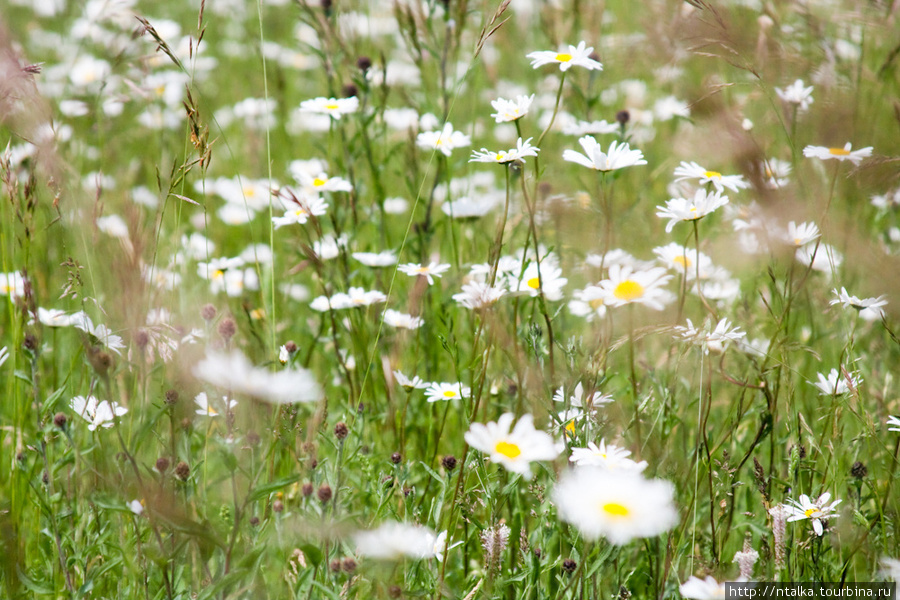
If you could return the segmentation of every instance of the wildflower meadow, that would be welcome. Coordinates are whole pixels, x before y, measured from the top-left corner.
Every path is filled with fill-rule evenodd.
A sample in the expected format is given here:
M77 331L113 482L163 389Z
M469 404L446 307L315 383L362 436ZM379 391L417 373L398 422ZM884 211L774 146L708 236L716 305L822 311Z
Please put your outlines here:
M728 598L728 582L892 582L900 576L900 368L900 2L886 0L102 0L5 0L0 7L0 387L0 598L145 600L242 599L667 600Z

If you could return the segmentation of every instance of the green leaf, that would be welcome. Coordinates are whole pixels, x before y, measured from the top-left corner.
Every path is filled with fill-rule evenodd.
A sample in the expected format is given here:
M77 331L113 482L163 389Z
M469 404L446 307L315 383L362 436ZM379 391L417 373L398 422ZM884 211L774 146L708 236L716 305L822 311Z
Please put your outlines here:
M299 481L301 475L298 474L279 479L257 487L251 492L248 498L250 502L256 501Z
M299 547L306 557L314 566L318 567L322 563L324 556L321 550L312 544L304 544Z

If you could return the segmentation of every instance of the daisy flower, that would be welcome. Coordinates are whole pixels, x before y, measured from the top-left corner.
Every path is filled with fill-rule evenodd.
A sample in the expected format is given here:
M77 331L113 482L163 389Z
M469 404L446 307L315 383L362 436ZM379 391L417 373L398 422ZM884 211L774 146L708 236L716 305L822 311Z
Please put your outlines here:
M192 373L199 379L220 388L247 395L272 404L290 404L302 402L314 402L321 399L323 392L310 371L303 369L295 369L272 372L263 368L256 367L238 350L234 350L229 353L207 350L207 356L195 365Z
M813 86L805 87L803 80L799 79L784 89L778 88L774 88L780 99L786 103L796 105L799 111L806 111L813 102L812 94Z
M694 600L724 600L727 598L725 584L719 582L711 576L701 579L695 576L691 576L686 582L680 585L679 592L683 598Z
M718 192L723 192L725 187L737 193L741 189L748 188L749 184L745 181L741 175L723 175L719 172L707 170L695 162L689 162L682 161L679 167L675 169L674 174L676 177L675 182L691 179L698 179L698 183L701 185L708 183L712 183Z
M676 223L700 220L720 207L728 204L729 199L718 191L710 193L701 188L696 191L693 199L673 198L667 201L665 206L657 206L658 211L656 215L662 218L668 218L669 222L666 227L667 233L672 231Z
M653 251L661 262L668 268L673 270L678 273L685 276L690 280L696 277L698 268L702 279L705 273L711 272L713 266L710 258L706 255L692 248L687 248L677 243L673 242L664 246L655 248Z
M747 335L737 327L733 328L727 318L722 318L713 330L709 331L709 323L702 329L695 328L691 320L687 318L687 326L676 326L675 331L682 340L702 347L705 354L709 354L710 350L717 353L722 353L729 342L738 343Z
M864 158L870 157L873 151L873 147L868 147L853 151L850 151L852 147L850 141L842 148L835 148L815 146L806 146L803 151L804 156L818 158L822 160L835 159L842 161L849 160L855 165L860 164Z
M300 168L295 168L290 171L294 178L300 186L311 195L316 195L322 192L351 192L353 188L352 184L348 181L340 177L330 177L322 171L315 176Z
M499 203L495 197L485 196L476 199L464 196L452 201L444 202L441 206L442 212L446 215L456 219L473 219L482 217L492 210L497 207Z
M648 480L636 473L625 471L609 471L591 467L579 467L563 476L553 492L553 497L560 519L573 525L587 540L595 540L601 537L616 545L623 545L636 538L654 537L672 528L678 522L678 515L674 503L674 486L666 480Z
M648 465L646 461L637 462L629 458L632 452L614 445L606 445L603 439L598 445L590 441L587 448L572 448L572 454L569 460L580 467L596 467L606 470L622 470L637 473L642 472Z
M16 272L4 273L0 273L0 295L8 295L10 299L14 299L23 295L24 295L25 279L21 272Z
M798 501L789 499L787 504L783 505L789 516L787 520L789 522L810 519L812 523L816 535L822 536L824 532L822 521L836 514L836 506L842 502L841 498L828 505L831 495L829 492L825 492L813 502L806 494L801 494Z
M495 118L496 123L512 122L526 115L527 114L534 99L535 95L530 96L520 95L514 100L508 100L503 98L499 98L491 101L491 106L498 112L491 114L491 117Z
M580 66L590 70L602 70L603 65L599 62L590 58L590 56L593 51L593 47L586 47L586 42L582 41L576 46L568 45L568 49L560 52L546 51L537 51L529 53L526 57L532 60L532 65L535 69L548 64L558 64L561 71L565 72L573 66Z
M272 221L274 225L275 229L288 225L297 224L305 224L311 216L319 217L325 214L329 205L319 196L299 198L295 196L291 199L295 206L287 211L280 217L272 217Z
M561 269L544 260L539 271L537 262L530 263L525 269L520 276L512 274L509 278L509 289L514 292L524 292L533 297L537 297L543 292L544 297L550 300L558 300L562 298L562 289L569 279L563 277Z
M416 329L420 327L424 324L424 320L422 318L414 316L391 309L388 309L384 315L384 322L392 327L404 329Z
M367 290L357 287L351 287L345 295L347 297L339 299L339 302L349 307L362 307L385 302L387 298L385 294L376 290Z
M205 392L201 392L194 398L194 402L198 407L195 412L199 415L214 417L220 414L209 402L207 394ZM237 400L229 400L227 396L223 396L222 399L226 411L231 409L238 405Z
M774 158L770 158L761 163L760 169L765 178L767 187L771 189L778 189L787 186L789 182L789 177L792 171L792 166L789 162Z
M425 392L428 402L447 401L454 400L469 396L471 392L470 388L462 385L460 382L454 383L433 382L428 385Z
M473 310L480 310L488 307L492 305L507 292L505 289L491 286L486 283L475 281L463 285L462 292L451 296L454 300L466 308Z
M605 172L632 166L645 165L647 164L640 150L631 150L627 143L617 145L616 141L612 142L607 153L603 152L600 144L591 136L584 136L578 140L586 155L570 150L564 150L563 159L586 167Z
M438 536L430 529L424 526L393 522L386 522L374 530L357 532L353 537L359 554L371 558L385 560L398 560L406 557L414 559L427 559L436 556ZM445 535L442 541L446 539Z
M849 373L846 377L836 369L831 369L827 377L821 373L817 374L818 381L814 384L820 391L820 395L829 396L836 396L848 393L852 389L856 389L864 381L860 378L857 373Z
M416 144L420 147L431 150L440 150L445 156L449 157L454 149L464 146L469 146L471 143L469 136L454 130L453 126L450 122L446 123L441 131L431 131L419 133L417 137Z
M598 285L605 291L604 302L608 307L617 307L632 303L644 304L656 310L662 310L667 302L671 301L671 294L662 287L671 279L671 275L666 274L665 269L658 267L645 270L634 270L629 266L612 265L609 270L609 279L601 281Z
M900 417L890 416L886 422L886 424L890 426L887 430L892 431L900 432Z
M517 163L524 164L526 157L535 157L540 149L530 145L531 137L524 141L520 138L517 139L517 147L504 151L490 151L484 148L479 151L473 151L472 155L469 162L478 162L500 164L506 164Z
M792 220L788 225L785 240L790 244L798 248L811 243L820 237L820 233L818 228L815 223L809 222L805 222L798 225Z
M344 115L353 113L357 111L359 106L358 97L354 97L335 99L337 98L330 98L320 97L303 101L300 106L300 111L328 115L337 121Z
M527 479L531 478L530 461L554 460L560 452L555 441L550 435L534 428L532 415L527 414L521 417L513 428L514 414L505 412L497 421L486 424L473 423L464 437L466 442L473 448L489 455L491 461L502 465L509 471L520 474Z
M111 403L105 400L100 401L95 397L91 395L86 397L80 396L73 397L70 401L70 408L89 423L88 428L91 431L95 431L98 427L109 428L115 424L115 417L122 416L128 412L127 408L121 406L115 402Z
M570 135L584 136L589 134L593 135L600 134L611 134L618 133L621 128L617 122L609 123L605 120L596 121L590 122L578 120L570 116L570 118L560 120L560 129L563 134Z
M421 276L427 279L429 285L434 285L434 277L441 278L444 272L450 269L450 264L443 263L439 264L432 261L426 266L416 263L410 263L398 266L398 270L406 274L411 277L416 277Z
M591 322L595 318L601 318L606 315L607 309L604 303L604 299L605 293L603 288L591 285L581 290L577 290L573 292L573 298L568 304L569 311L576 316L583 317L586 321Z
M376 268L391 266L397 263L397 257L393 250L387 250L379 253L363 252L356 252L352 254L353 258L366 266Z
M392 373L396 382L402 387L410 391L414 389L427 389L431 384L422 380L419 376L415 375L411 379L398 370L394 370Z
M871 320L880 319L883 315L883 311L881 307L887 305L887 301L883 295L876 298L869 298L861 299L855 296L851 296L843 286L839 292L835 289L831 291L838 297L830 301L830 305L835 305L840 304L845 308L852 308L857 310L860 316L867 320Z

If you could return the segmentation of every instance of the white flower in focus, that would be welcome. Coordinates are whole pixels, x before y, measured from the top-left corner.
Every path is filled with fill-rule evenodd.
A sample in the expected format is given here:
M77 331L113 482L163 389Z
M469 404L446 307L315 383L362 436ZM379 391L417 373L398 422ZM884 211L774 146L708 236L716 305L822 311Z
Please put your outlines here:
M351 192L353 188L352 184L348 181L340 177L329 177L326 173L321 172L316 175L312 175L300 166L296 166L292 163L290 169L292 175L299 185L310 195L317 195L322 192Z
M195 413L199 415L213 417L220 415L219 411L215 409L209 401L207 394L205 392L201 392L194 397L194 402L198 408L196 409ZM233 408L238 404L236 400L229 400L227 396L222 396L222 405L225 409L227 411Z
M604 302L607 307L617 307L632 303L644 304L655 310L661 310L672 298L671 294L662 287L672 278L663 268L657 267L646 270L634 270L629 266L612 265L609 270L609 278L600 282L599 286L605 291Z
M599 62L590 58L590 56L593 51L593 47L586 47L586 42L582 41L576 46L568 45L568 49L560 52L546 51L539 51L531 52L526 56L532 60L532 67L536 69L547 64L558 64L561 71L565 72L573 66L580 66L590 70L602 70L603 65Z
M658 211L655 216L670 219L665 230L670 233L678 222L687 222L700 220L717 209L729 203L729 198L717 192L708 193L704 188L696 191L693 199L673 198L667 201L665 206L657 206Z
M449 383L435 382L429 384L425 392L426 397L429 402L447 401L454 400L470 396L471 392L470 388L460 383Z
M562 270L545 260L538 269L538 263L533 262L528 265L520 276L511 274L508 281L509 289L513 292L523 292L532 297L539 297L542 292L546 299L554 301L562 298L562 289L569 279L562 277Z
M863 381L861 377L856 373L849 373L845 376L836 369L831 369L827 377L820 373L817 374L818 381L814 384L820 391L820 395L829 396L838 396L849 392L858 388Z
M705 355L711 351L718 353L723 352L729 342L738 343L747 335L737 327L733 328L727 318L722 318L713 330L709 331L709 323L702 329L695 328L691 320L687 318L687 326L678 326L674 328L682 340L703 348Z
M469 136L453 129L453 125L450 122L446 123L441 131L431 131L419 133L416 142L419 147L431 150L437 150L449 157L454 149L464 146L469 146L471 143Z
M642 152L638 150L632 150L627 143L618 144L614 140L610 146L608 152L604 153L600 144L591 136L584 136L578 140L585 152L585 155L572 150L564 150L563 159L593 169L604 172L611 171L631 166L646 165Z
M517 139L517 147L504 151L490 151L484 148L479 151L473 151L472 155L469 162L476 162L500 164L506 164L517 163L524 164L526 156L536 157L540 149L535 147L530 144L531 138L523 141L521 137Z
M229 353L207 350L207 356L195 365L193 373L196 377L214 386L227 390L232 393L244 394L272 404L290 404L304 402L315 402L321 399L323 392L311 372L304 369L293 369L274 372L254 366L239 350L234 350Z
M725 187L737 193L741 189L748 188L750 184L745 181L741 175L723 175L719 172L707 170L695 162L689 162L682 161L679 167L675 169L674 174L676 177L675 182L691 179L697 179L699 184L703 185L707 183L712 183L718 192L723 192Z
M70 408L89 423L88 428L91 431L95 431L98 427L109 428L115 424L115 418L123 415L127 413L128 409L120 406L117 402L110 403L106 400L98 401L96 397L92 396L85 397L81 396L75 396L70 401Z
M486 424L472 423L465 437L465 441L473 448L489 455L491 461L502 465L509 471L520 474L527 479L531 478L530 461L554 460L560 452L555 441L549 434L535 429L533 425L533 417L529 414L522 416L513 428L512 425L515 418L512 413L505 413L497 421Z
M839 292L835 289L831 291L838 297L830 301L830 305L842 305L845 309L850 308L857 310L860 316L867 320L874 320L882 318L883 314L882 307L889 304L883 295L876 298L869 298L861 299L855 296L851 296L843 286Z
M825 492L820 497L813 501L805 494L800 495L799 500L795 500L789 499L787 504L782 505L790 516L786 521L791 522L809 519L812 521L814 532L819 536L823 536L824 530L822 521L836 514L836 506L843 501L839 499L829 505L828 503L831 497L830 492Z
M788 225L788 229L785 236L785 240L791 245L799 248L811 243L820 237L820 233L816 224L811 222L805 222L798 225L792 220Z
M812 94L813 86L805 87L803 80L799 79L785 89L775 88L775 90L780 99L786 103L796 105L799 111L806 111L813 102Z
M434 285L434 277L441 278L444 272L450 269L451 265L444 263L439 264L432 261L426 266L416 263L410 263L398 266L398 270L411 277L425 277L429 285Z
M415 559L426 559L434 557L438 548L436 547L437 537L431 529L423 526L394 522L388 522L380 525L377 529L357 532L353 537L359 554L366 557L383 560L399 560L405 557Z
M804 148L803 153L805 157L809 157L818 158L822 160L835 159L842 161L848 160L855 165L859 165L863 159L871 156L874 147L867 147L853 151L850 141L842 148L835 148L815 146L808 146Z
M359 105L358 97L354 97L335 99L337 98L330 98L320 97L303 101L300 106L300 111L328 115L337 121L344 115L357 112Z
M588 540L595 540L602 537L616 545L623 545L636 538L654 537L672 528L678 521L678 513L674 504L674 486L668 480L646 480L639 474L626 471L608 471L593 467L579 467L563 475L552 496L561 520L570 523Z
M527 114L534 99L535 95L530 96L520 95L514 100L509 100L501 98L491 101L491 105L498 112L491 114L491 117L495 118L496 123L512 122L526 115Z
M646 461L637 462L629 458L631 451L612 445L607 445L603 439L598 445L590 441L587 448L572 448L572 454L569 460L580 467L596 467L606 470L620 470L638 473L642 472L648 465Z

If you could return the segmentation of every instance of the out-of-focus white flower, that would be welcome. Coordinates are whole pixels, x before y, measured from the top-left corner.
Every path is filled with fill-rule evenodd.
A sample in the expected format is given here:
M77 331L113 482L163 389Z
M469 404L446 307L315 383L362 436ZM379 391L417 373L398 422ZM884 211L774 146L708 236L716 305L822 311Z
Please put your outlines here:
M193 370L195 376L211 385L236 393L244 394L272 404L290 404L304 402L316 402L322 398L322 390L310 371L303 369L293 369L274 372L253 366L240 350L233 350L229 354L208 349L206 358L197 363Z

